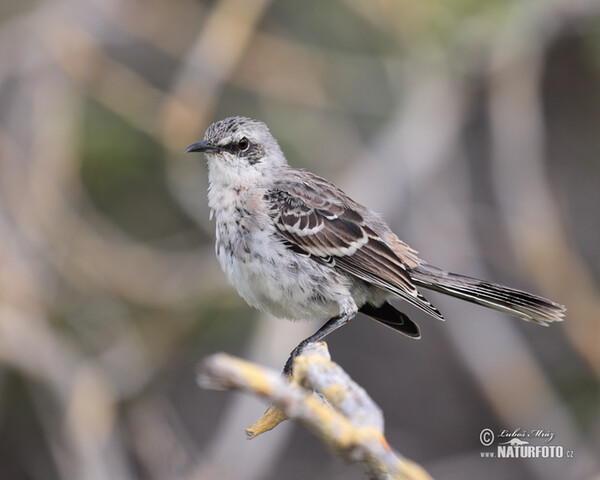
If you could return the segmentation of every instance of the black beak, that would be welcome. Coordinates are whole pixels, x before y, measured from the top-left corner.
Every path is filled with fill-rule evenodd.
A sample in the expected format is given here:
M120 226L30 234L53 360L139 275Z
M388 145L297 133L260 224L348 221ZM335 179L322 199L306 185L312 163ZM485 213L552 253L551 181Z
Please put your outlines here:
M218 152L222 150L220 147L214 146L204 141L201 141L188 146L185 150L186 153L193 152L198 152L211 153Z

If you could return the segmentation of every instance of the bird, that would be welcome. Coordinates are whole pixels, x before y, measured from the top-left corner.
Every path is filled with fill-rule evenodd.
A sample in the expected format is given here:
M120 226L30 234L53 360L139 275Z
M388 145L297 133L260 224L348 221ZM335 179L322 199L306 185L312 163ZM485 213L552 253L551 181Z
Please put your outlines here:
M325 322L315 333L302 341L291 353L283 369L283 374L290 377L294 360L307 344L319 341L354 318L359 312L411 338L420 338L419 326L390 302L398 298L437 319L444 320L442 313L422 294L421 288L435 291L502 312L543 326L564 320L567 308L543 297L488 281L446 271L421 259L417 251L397 237L380 215L361 205L331 182L309 171L291 167L267 125L261 121L241 116L232 116L209 125L203 140L188 146L185 152L204 152L208 167L208 203L216 232L215 250L219 262L229 282L250 306L275 317L292 320L320 320Z

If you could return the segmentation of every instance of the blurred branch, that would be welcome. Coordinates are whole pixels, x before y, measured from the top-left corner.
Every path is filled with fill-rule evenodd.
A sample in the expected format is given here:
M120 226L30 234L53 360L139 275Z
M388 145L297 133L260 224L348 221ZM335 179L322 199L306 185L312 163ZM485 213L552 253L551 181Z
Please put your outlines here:
M128 34L152 45L163 53L176 57L180 57L193 39L206 12L206 8L202 3L192 0L173 0L166 2L159 0L134 0L111 2L107 2L103 0L89 0L90 4L103 13L109 21Z
M42 256L75 285L81 288L97 289L115 293L136 302L158 306L181 305L204 289L219 289L219 276L214 275L218 267L213 260L213 248L208 246L190 251L166 251L155 248L126 235L96 211L89 202L79 174L79 162L76 141L81 123L81 104L65 85L41 81L36 93L28 99L36 108L38 122L29 137L32 144L30 149L20 148L0 126L0 138L5 155L0 170L7 173L0 183L4 204L26 236L33 242L48 247L40 250ZM27 97L27 91L14 91L14 97ZM65 104L70 105L69 115L61 115Z
M568 306L568 321L564 324L576 347L600 377L600 351L596 340L600 337L600 325L596 320L600 304L591 273L577 252L573 250L561 224L559 209L547 175L544 148L546 135L543 100L541 92L545 48L550 39L566 26L569 19L576 15L592 14L598 11L598 5L576 4L568 8L568 2L563 2L565 8L557 10L549 4L540 3L534 12L530 12L531 6L519 5L492 46L489 73L489 101L491 122L493 183L501 215L506 223L511 245L524 271L528 272L547 294Z
M251 2L239 0L220 0L207 14L207 18L197 40L185 58L186 66L179 74L171 94L165 100L161 114L162 140L166 145L178 150L200 131L207 123L220 96L220 91L230 78L256 32L258 23L270 4L270 0L258 0Z
M36 30L36 36L43 42L48 58L67 74L68 78L91 97L125 119L137 128L149 135L155 135L155 119L164 93L127 64L113 60L106 52L106 47L109 43L108 38L98 38L90 33L68 12L58 10L41 16L37 23L46 22ZM127 92L127 102L123 101L123 92Z
M215 354L202 361L198 377L199 384L205 388L216 389L240 389L271 400L287 417L295 419L318 436L325 445L346 461L363 463L370 479L431 479L423 468L391 450L383 434L383 417L379 408L362 388L352 381L342 368L331 361L326 344L310 344L294 362L293 383L287 382L279 373L225 354ZM262 432L250 429L249 434L251 438ZM272 407L266 413L273 412Z

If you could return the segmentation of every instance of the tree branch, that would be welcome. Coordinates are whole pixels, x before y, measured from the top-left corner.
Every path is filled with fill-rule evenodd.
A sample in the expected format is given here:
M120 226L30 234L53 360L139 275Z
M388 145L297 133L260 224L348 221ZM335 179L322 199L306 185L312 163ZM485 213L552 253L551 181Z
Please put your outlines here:
M295 419L319 437L330 450L348 462L362 462L370 479L426 480L431 478L424 469L391 449L383 435L384 421L382 412L363 388L356 384L342 368L331 360L325 343L308 344L294 362L293 379L290 383L277 372L222 353L213 355L205 359L199 367L198 382L204 388L223 390L241 390L270 399L273 403L258 422L246 430L248 438L252 438L274 427L286 418Z

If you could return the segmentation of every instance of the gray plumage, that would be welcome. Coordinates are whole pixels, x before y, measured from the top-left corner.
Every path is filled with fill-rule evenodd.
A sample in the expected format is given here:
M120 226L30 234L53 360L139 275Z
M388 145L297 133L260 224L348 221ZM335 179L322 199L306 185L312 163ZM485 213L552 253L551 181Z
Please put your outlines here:
M387 302L389 298L396 296L436 318L443 319L442 315L416 288L421 287L441 292L543 325L564 319L565 307L542 297L492 283L444 271L421 260L416 252L398 238L378 215L357 203L332 183L307 171L291 168L266 125L262 122L243 117L230 117L213 124L207 129L204 140L188 147L187 152L197 151L206 153L209 170L209 205L216 220L216 254L229 281L249 304L276 317L292 319L331 319L321 330L306 341L316 341L352 318L360 311L411 337L419 337L417 325Z

